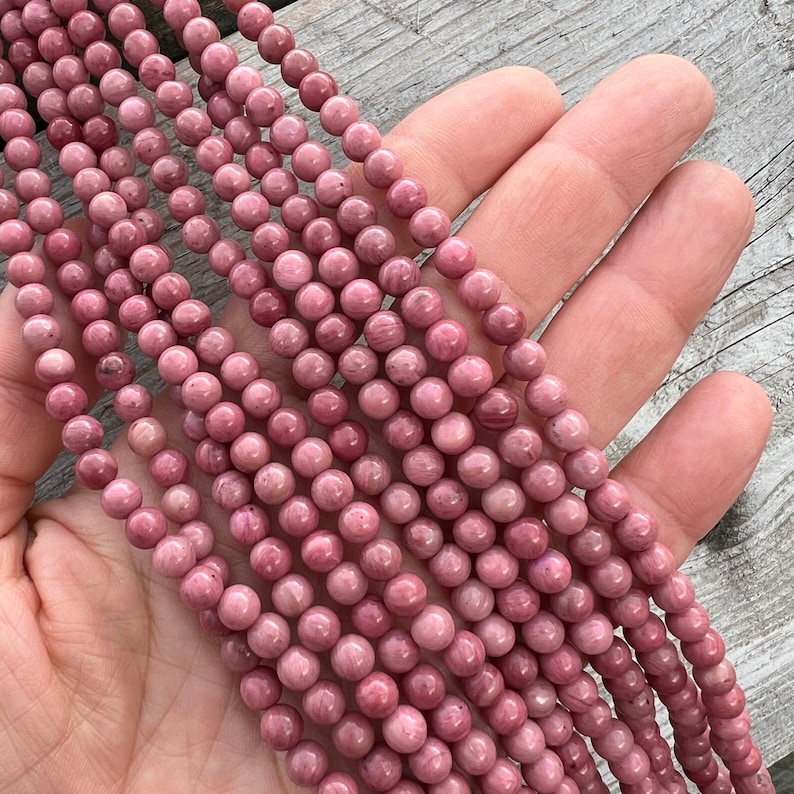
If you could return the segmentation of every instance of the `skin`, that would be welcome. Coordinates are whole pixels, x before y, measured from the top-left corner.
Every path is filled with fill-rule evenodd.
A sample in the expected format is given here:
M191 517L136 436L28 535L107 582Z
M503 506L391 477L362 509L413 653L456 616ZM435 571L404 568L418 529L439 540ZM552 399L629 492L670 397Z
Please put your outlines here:
M606 445L654 391L723 284L747 240L753 221L753 203L740 179L718 165L702 162L676 163L707 126L713 110L713 95L704 77L692 65L665 55L636 59L604 80L581 103L565 114L558 91L545 76L525 68L503 69L454 88L421 107L389 135L385 143L404 155L407 173L423 179L432 202L455 215L486 189L491 190L462 232L478 249L479 263L499 273L533 326L578 282L640 204L645 203L614 247L565 302L543 335L552 370L569 384L572 405L590 418L592 443ZM257 718L240 703L235 678L220 665L216 643L206 638L179 602L176 584L153 575L147 553L129 548L118 523L104 518L96 494L76 488L65 498L30 507L34 482L48 469L60 445L60 427L45 416L44 391L32 375L34 358L19 342L19 323L10 286L0 297L0 631L0 792L68 792L235 791L293 791L276 756L261 746ZM770 407L761 389L739 374L719 373L696 385L613 472L629 489L635 502L660 516L663 536L681 562L742 491L761 453L770 427ZM127 477L143 474L141 461L122 448L115 450ZM243 339L251 330L238 304L224 321ZM93 364L79 360L81 382L90 383ZM75 350L76 330L67 325L66 349ZM445 299L449 312L458 311L451 293ZM494 354L480 339L478 349ZM257 349L250 337L242 346Z

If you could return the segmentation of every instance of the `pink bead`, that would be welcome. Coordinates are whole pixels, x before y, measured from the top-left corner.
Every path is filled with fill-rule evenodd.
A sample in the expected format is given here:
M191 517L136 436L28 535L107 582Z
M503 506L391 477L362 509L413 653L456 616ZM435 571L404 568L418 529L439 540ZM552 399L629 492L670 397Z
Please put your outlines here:
M378 672L372 672L358 682L355 691L355 700L362 713L371 719L383 719L393 712L397 708L399 697L399 691L396 684L392 678L384 673Z
M521 627L521 634L527 646L538 653L548 654L559 648L564 639L565 631L562 621L556 616L545 610L540 610L532 617L523 623Z
M564 776L564 768L562 762L552 750L543 750L537 759L528 763L522 764L522 774L528 785L540 794L553 794L561 784Z
M439 783L446 779L452 769L452 755L447 745L442 741L434 737L429 737L421 747L414 753L410 755L408 761L409 767L416 778L423 783L428 784Z
M416 752L421 748L427 738L427 724L424 717L420 711L410 705L399 705L392 713L383 720L382 728L384 739L389 746L397 752L403 754Z
M404 167L401 158L394 151L384 148L379 148L370 152L365 159L363 169L364 177L371 186L383 189L388 188L396 181L402 177Z
M452 641L443 652L443 660L450 672L454 675L461 677L473 675L479 672L485 660L485 649L481 640L474 633L464 630L458 630Z
M442 478L428 488L426 494L426 505L435 517L444 520L454 520L465 512L469 504L469 495L466 489L457 481L450 478Z
M475 562L475 566L479 579L486 585L495 589L502 589L507 587L515 581L519 572L518 560L504 548L500 546L495 546L478 554Z
M455 633L455 625L452 615L444 608L430 603L417 615L413 619L411 623L411 635L418 645L425 650L434 651L441 651L451 643Z
M260 729L263 740L273 749L282 752L298 745L303 734L303 721L300 715L292 706L277 704L264 711L261 718Z
M414 212L409 221L409 231L414 241L422 248L434 248L441 242L449 237L451 226L451 221L449 217L442 209L435 207L423 207Z
M473 775L484 775L492 768L496 760L496 748L494 742L488 734L478 729L472 729L466 737L456 742L453 748L453 753L456 764L466 773Z
M388 672L399 673L404 673L413 668L419 659L420 650L408 633L401 629L392 629L382 636L378 644L377 652L380 663Z
M530 585L522 581L518 581L496 592L496 607L500 614L512 622L522 623L532 618L538 611L540 604L539 594Z
M455 544L444 544L429 561L429 570L436 581L444 587L457 587L467 580L471 571L471 561L469 555Z
M253 710L260 711L268 709L276 704L280 700L282 688L274 672L269 668L260 666L243 675L240 682L240 691L241 697L245 704Z
M459 455L469 448L474 441L475 433L471 420L464 414L452 411L434 422L431 428L431 437L436 448L442 453L448 455Z

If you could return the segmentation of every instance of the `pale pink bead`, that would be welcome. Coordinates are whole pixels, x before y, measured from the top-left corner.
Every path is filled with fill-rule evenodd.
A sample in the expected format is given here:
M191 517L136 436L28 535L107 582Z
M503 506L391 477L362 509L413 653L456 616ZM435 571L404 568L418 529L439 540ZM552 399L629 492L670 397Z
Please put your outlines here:
M315 653L305 648L296 645L285 650L278 659L276 668L279 679L286 688L298 692L304 692L318 680L320 673L320 660Z
M609 555L604 561L592 566L587 573L587 580L590 585L598 594L607 598L616 598L628 592L632 584L632 569L624 559L615 555Z
M420 649L407 632L401 629L391 629L381 637L378 644L377 653L379 662L388 672L399 673L406 673L414 667L419 660Z
M307 433L307 422L305 416L295 409L287 408L278 408L269 415L267 423L267 429L271 442L281 447L292 448L297 442L306 437Z
M374 125L368 122L354 121L346 127L342 135L342 144L345 154L349 159L359 162L363 162L369 153L379 148L381 143L381 137Z
M365 158L363 168L364 177L371 186L382 189L390 187L394 182L402 177L404 166L401 158L394 151L384 148L372 150Z
M522 764L532 763L540 759L542 754L545 750L545 739L541 730L533 720L528 720L515 732L508 736L502 737L502 744L510 757Z
M356 682L361 680L371 673L375 662L375 652L370 642L360 635L352 634L347 634L341 636L331 651L330 658L331 665L336 675L343 680Z
M378 371L379 361L377 355L368 348L362 345L354 345L349 347L339 355L337 363L339 374L347 381L355 385L362 385L372 380Z
M616 777L622 783L636 783L641 781L647 777L650 771L650 763L647 755L643 749L637 745L633 745L635 746L624 756L618 760L609 763L610 769Z
M449 237L451 228L451 221L448 215L441 208L428 206L416 210L411 217L408 225L410 233L415 243L423 248L434 248L441 242Z
M189 485L182 483L170 487L162 496L161 507L164 514L172 523L181 524L196 519L201 509L201 498L198 492Z
M473 631L481 640L489 657L496 658L503 656L511 650L515 643L516 635L514 625L499 614L490 614L472 626Z
M540 416L551 417L567 409L568 393L567 386L556 376L548 374L543 374L528 383L525 390L525 399L528 406L531 410Z
M409 756L408 762L410 770L419 781L426 784L439 783L446 779L451 771L453 762L451 751L446 743L434 737L429 737L420 748Z
M281 540L277 538L265 538L257 543L252 549L250 555L251 569L266 581L276 581L289 572L292 564L292 554L288 546Z
M419 486L427 486L437 481L444 474L446 462L439 451L428 445L421 445L415 447L404 454L402 462L403 473L412 484Z
M422 379L413 386L410 393L410 402L413 409L421 418L435 420L448 414L453 404L454 397L448 384L440 378L431 376Z
M356 235L369 225L365 221L375 222L376 215L370 201L366 200L362 203L349 205L343 212L342 208L346 201L352 198L353 186L350 174L331 167L314 176L314 193L318 204L325 207L338 208L338 220L340 228L347 234ZM381 244L389 238L383 234L374 239L380 240Z
M399 705L391 714L384 719L382 726L384 740L395 751L402 754L413 753L419 750L427 738L427 724L424 717L420 711L410 705Z
M564 471L555 461L541 458L521 471L520 479L522 488L528 497L538 502L550 502L558 498L564 493L566 485Z
M400 573L402 562L402 554L399 546L386 538L376 538L366 543L360 552L359 563L363 572L370 580L379 581L388 581Z
M512 584L517 578L519 571L519 562L508 550L500 546L494 546L476 555L475 566L479 579L485 584L495 589L502 589Z
M455 625L451 614L444 608L434 604L428 604L411 622L411 635L418 645L425 650L434 651L441 651L449 645L455 635Z
M646 584L661 585L675 570L675 561L671 551L658 542L654 542L647 549L633 553L630 558L631 567L636 576Z
M326 512L338 512L352 501L354 489L349 475L339 469L328 469L318 474L311 483L311 497L319 509Z
M434 709L441 704L446 695L446 685L444 677L439 669L427 663L419 663L404 675L402 682L402 692L412 706L422 711Z
M271 599L274 606L280 613L288 617L297 617L312 605L314 598L314 589L308 580L299 574L292 573L284 576L273 584L271 592Z
M464 620L473 621L484 620L494 609L494 593L488 586L476 579L470 579L454 589L452 596L452 603L457 612Z
M587 506L581 498L567 491L547 504L544 509L544 518L551 529L563 535L570 536L575 535L586 527L589 518Z
M65 448L73 454L79 455L91 449L101 447L104 437L104 431L101 424L94 417L80 415L72 418L65 423L62 432L62 440Z
M328 608L323 606L311 606L300 615L297 626L298 635L302 643L310 650L317 652L327 651L333 648L341 635L341 624L336 614Z
M326 575L326 590L330 598L338 604L345 606L353 606L363 599L367 593L369 586L369 581L358 565L352 562L343 562Z
M238 542L246 546L253 546L264 538L269 530L269 521L265 512L254 504L246 504L233 512L229 520L229 527L231 535Z
M417 615L424 609L427 601L427 589L423 581L414 573L402 573L395 576L386 583L383 592L384 601L392 613L397 616L410 617Z
M171 578L181 578L196 565L196 554L195 547L187 538L179 536L168 536L161 539L153 550L152 557L152 564L159 575Z
M419 559L429 559L439 552L443 544L443 534L439 525L427 517L418 517L404 526L402 539L405 548Z
M291 497L295 489L295 479L292 471L282 464L275 462L268 462L258 470L254 478L254 489L257 495L265 504L272 505L281 504Z
M478 776L486 774L493 766L496 760L497 750L492 738L486 733L478 729L472 729L467 736L454 744L453 755L456 763L465 773Z
M475 437L474 425L466 415L456 411L452 411L434 422L431 428L431 437L436 448L445 455L459 455L471 446Z
M483 511L491 518L498 523L508 523L518 518L523 512L526 506L526 498L518 484L509 480L500 480L484 489L481 497Z
M218 614L222 622L229 628L235 631L244 631L251 627L260 614L261 610L261 605L259 597L253 589L245 585L236 584L230 586L225 589L217 605Z
M494 380L493 370L485 359L475 355L463 355L451 363L447 372L447 378L450 387L459 397L479 397L492 387Z
M399 406L400 398L399 392L393 384L383 378L376 378L362 386L358 395L358 404L363 413L371 419L383 421L395 413Z
M318 785L318 794L359 794L359 787L357 782L349 774L341 772L332 772L324 777ZM249 5L260 5L260 3L252 3Z
M455 544L444 544L429 561L429 570L436 581L444 587L456 587L467 580L471 571L471 561L469 556L465 551Z
M601 521L615 522L620 520L626 516L630 508L630 499L627 489L619 483L608 478L604 483L586 493L586 503L593 517Z
M549 549L537 558L530 561L527 566L527 578L530 584L542 593L554 593L561 592L571 581L571 565L565 556L556 550Z

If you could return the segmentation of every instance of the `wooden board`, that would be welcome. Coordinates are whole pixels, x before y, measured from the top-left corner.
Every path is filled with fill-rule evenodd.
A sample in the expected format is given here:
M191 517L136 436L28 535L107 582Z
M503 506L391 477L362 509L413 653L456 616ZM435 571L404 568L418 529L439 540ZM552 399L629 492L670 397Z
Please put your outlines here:
M794 656L794 543L789 538L794 502L794 384L792 312L794 293L794 5L788 0L741 3L713 0L636 3L632 0L597 3L580 0L379 0L303 0L278 13L297 32L298 38L367 110L367 116L386 129L427 97L462 79L502 65L518 63L539 67L556 81L571 106L602 77L634 55L655 51L675 53L693 60L712 82L719 102L714 122L690 156L716 160L734 169L747 181L759 208L753 237L730 281L656 395L622 434L613 451L617 454L631 447L691 384L712 371L728 368L752 375L768 390L776 410L774 433L757 474L735 506L695 552L686 567L728 643L750 703L757 739L770 763L794 751L794 693L790 671ZM43 487L42 494L59 490L66 475L62 466ZM235 36L242 55L252 45Z

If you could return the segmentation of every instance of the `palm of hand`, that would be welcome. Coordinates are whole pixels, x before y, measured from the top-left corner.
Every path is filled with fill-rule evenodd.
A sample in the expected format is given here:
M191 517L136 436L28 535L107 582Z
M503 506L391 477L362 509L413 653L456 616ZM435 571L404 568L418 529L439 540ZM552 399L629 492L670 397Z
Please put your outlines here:
M712 101L703 80L691 67L668 58L637 61L604 82L582 106L560 120L560 98L544 78L525 70L504 70L454 90L419 110L387 139L428 186L431 199L454 216L485 188L493 189L464 232L478 247L481 262L500 273L531 323L537 323L585 270L650 190L655 192L619 243L558 314L543 337L554 370L571 385L572 403L590 417L593 444L606 445L654 390L721 285L747 237L753 212L742 185L725 170L693 163L664 176L707 123ZM155 576L144 554L130 548L117 522L106 519L94 494L78 491L25 512L34 481L48 466L58 445L58 433L41 408L43 393L31 376L33 358L20 348L12 297L7 290L0 303L0 349L5 437L0 440L0 726L6 751L0 774L2 791L203 791L292 790L273 755L261 746L256 719L238 700L235 677L219 663L217 648L180 604L175 584ZM667 540L680 561L740 492L761 452L769 422L765 398L752 384L735 376L715 376L695 388L621 465L618 474L638 502L659 513ZM478 143L493 127L504 131L488 153ZM723 462L719 475L701 466L717 449ZM142 465L117 445L123 471ZM229 319L238 334L246 324L239 310ZM485 109L481 115L459 112L475 103ZM598 328L599 333L582 336L581 328ZM18 449L29 451L20 463Z

